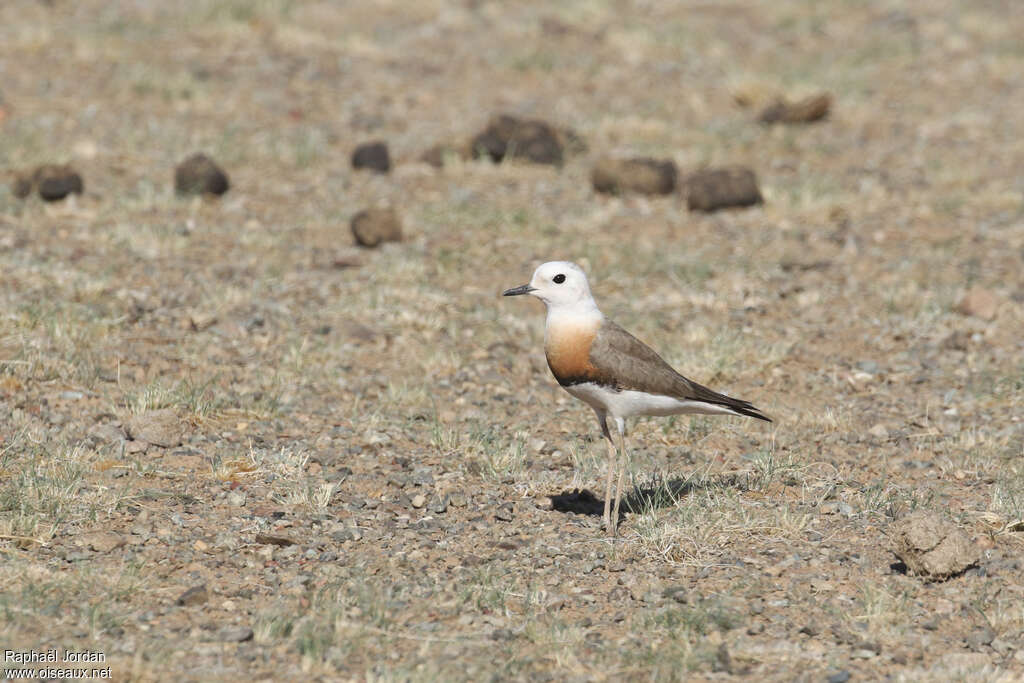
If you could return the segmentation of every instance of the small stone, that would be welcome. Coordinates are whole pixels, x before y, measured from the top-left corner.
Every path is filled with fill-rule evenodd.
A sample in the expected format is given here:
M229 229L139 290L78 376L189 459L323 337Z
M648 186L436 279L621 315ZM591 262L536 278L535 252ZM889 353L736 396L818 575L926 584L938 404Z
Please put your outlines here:
M388 147L386 143L382 141L374 141L359 145L353 153L351 160L352 167L355 169L367 169L385 174L389 172L391 168L391 162Z
M243 626L229 626L221 629L218 633L218 640L225 642L246 642L252 640L254 636L254 632L251 628Z
M879 440L887 440L889 436L889 430L884 424L878 423L871 427L868 431L869 434Z
M810 637L816 637L820 633L820 629L818 628L816 624L810 623L800 628L798 632L800 634L806 635Z
M850 680L851 676L850 672L846 670L840 670L829 674L826 679L827 683L846 683Z
M128 436L134 440L166 448L180 445L183 439L184 425L182 420L174 409L166 408L146 412L132 417L124 424Z
M549 511L554 509L554 502L551 496L547 495L539 495L534 498L534 504L536 508Z
M123 537L118 534L111 532L100 532L84 533L76 539L76 544L90 549L97 552L104 553L110 552L125 545L126 541Z
M972 650L979 651L993 642L995 638L994 632L990 628L984 627L973 631L966 637L966 643Z
M949 335L942 341L941 345L943 349L962 351L967 351L969 344L971 335L962 330L956 330Z
M425 495L421 494L417 494L412 498L411 503L412 507L418 509L422 508L426 505L427 499Z
M663 195L672 193L675 189L677 180L677 167L671 159L660 160L644 157L625 159L604 158L598 161L592 170L591 179L594 188L597 192L614 194L635 193L654 195Z
M523 119L508 115L499 115L492 118L485 129L473 138L470 147L475 158L488 157L495 162L500 162L507 158L520 159L535 163L562 166L564 155L563 147L556 129L544 121Z
M446 512L449 504L449 497L446 495L435 497L432 501L429 509L436 514L442 514Z
M202 331L214 325L218 320L217 315L207 312L193 312L188 315L186 321L186 328L195 331Z
M96 446L114 444L120 444L125 438L124 432L118 427L109 423L100 423L94 425L87 431L87 440Z
M254 540L256 544L284 547L295 545L297 543L290 538L262 533L257 533Z
M803 99L793 103L789 102L784 99L778 99L764 109L759 116L759 121L766 124L779 123L808 123L817 121L827 117L831 109L832 97L830 93L821 93Z
M999 638L995 638L991 641L990 645L995 652L1004 657L1017 650L1018 649L1012 642Z
M219 167L217 163L205 154L198 153L189 157L180 163L175 170L175 190L178 195L200 195L205 194L222 195L228 191L230 184L227 174Z
M243 507L246 503L246 494L239 491L229 491L226 497L228 505L232 507Z
M449 495L449 501L450 505L454 507L459 508L465 507L468 503L467 497L464 493L460 492L454 492Z
M512 521L514 517L514 504L510 502L507 502L498 507L495 513L495 518L500 521Z
M976 317L985 320L991 320L995 318L997 313L999 302L995 294L987 289L975 286L969 290L957 305L956 310L963 315Z
M911 572L927 579L942 580L961 573L978 562L979 551L971 542L966 533L947 518L937 513L923 510L914 513L897 522L892 536L894 545L893 552L907 567Z
M192 606L204 604L208 601L209 597L206 585L202 584L188 589L176 599L176 604L180 606Z
M706 169L692 174L686 181L687 200L689 209L695 211L713 212L720 209L734 207L744 207L763 203L763 199L757 185L756 176L752 170L742 167L729 167L718 169Z
M350 226L357 245L368 247L375 247L384 242L398 242L402 240L402 225L397 213L392 209L379 209L373 208L361 211L352 218Z

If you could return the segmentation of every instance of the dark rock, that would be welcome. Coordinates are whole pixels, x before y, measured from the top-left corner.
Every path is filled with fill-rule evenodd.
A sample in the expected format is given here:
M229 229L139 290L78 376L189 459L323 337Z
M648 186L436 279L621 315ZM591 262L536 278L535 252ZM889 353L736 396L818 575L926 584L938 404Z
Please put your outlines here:
M539 120L522 119L508 115L500 115L492 118L485 129L473 138L470 147L475 158L486 156L496 163L508 158L520 159L535 163L561 166L564 158L564 150L557 131L547 123Z
M209 597L206 585L202 584L188 589L176 599L176 604L180 606L191 606L204 604L208 601Z
M201 153L197 153L182 161L175 170L175 190L178 195L200 195L204 194L221 195L228 191L230 184L227 174L209 157Z
M392 209L369 209L361 211L352 218L350 226L356 243L365 247L375 247L384 242L397 242L402 240L402 229L401 222L396 212Z
M851 676L850 672L846 670L840 670L829 674L826 679L827 683L846 683L850 680Z
M591 179L594 189L599 192L616 194L633 192L644 194L670 194L676 189L677 171L675 163L671 160L660 160L644 157L637 158L621 159L604 158L598 161L592 170Z
M766 124L779 123L808 123L820 120L828 116L832 102L832 96L828 93L821 93L792 103L780 98L766 107L759 116L759 121Z
M374 141L359 145L353 153L351 160L352 167L355 169L367 169L386 174L391 170L391 162L388 147L386 143L382 141Z
M753 171L744 167L729 167L718 169L706 169L695 173L686 180L687 199L690 210L710 212L729 207L744 207L762 203L763 199L757 185L756 177Z
M44 201L58 201L73 193L81 194L85 188L80 174L68 165L56 165L48 164L39 166L29 175L17 175L12 185L12 193L17 197L23 199L28 197L34 188Z
M83 191L83 182L81 176L69 166L55 166L49 165L38 168L33 177L40 197L45 201L58 201L73 193L80 195Z
M897 522L892 536L894 554L903 561L911 572L926 579L943 580L962 573L979 561L979 551L971 542L966 533L946 517L934 512L923 510L914 513Z

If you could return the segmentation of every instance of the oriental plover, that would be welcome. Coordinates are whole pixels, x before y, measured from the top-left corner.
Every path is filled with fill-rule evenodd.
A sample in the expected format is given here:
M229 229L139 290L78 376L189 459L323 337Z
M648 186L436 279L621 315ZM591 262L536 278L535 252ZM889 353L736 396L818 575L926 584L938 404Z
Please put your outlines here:
M609 458L603 520L605 529L613 536L617 531L626 458L625 439L626 418L688 414L747 416L771 422L769 418L749 402L713 391L679 374L652 349L603 315L593 299L585 273L573 262L556 261L543 264L536 269L529 284L506 290L504 296L533 295L546 304L545 351L548 364L556 380L569 393L592 407L608 444ZM611 504L613 477L619 471L613 510ZM617 451L608 422L613 422L618 438Z

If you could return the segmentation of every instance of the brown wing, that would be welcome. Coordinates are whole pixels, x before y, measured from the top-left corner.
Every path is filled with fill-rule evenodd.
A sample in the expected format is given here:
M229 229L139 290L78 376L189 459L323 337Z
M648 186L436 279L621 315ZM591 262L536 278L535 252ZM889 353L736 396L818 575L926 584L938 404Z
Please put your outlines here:
M726 407L739 414L771 421L749 402L721 394L688 379L677 372L652 349L612 321L605 319L590 349L589 361L592 380L622 390L633 390L668 396L682 400L693 400Z

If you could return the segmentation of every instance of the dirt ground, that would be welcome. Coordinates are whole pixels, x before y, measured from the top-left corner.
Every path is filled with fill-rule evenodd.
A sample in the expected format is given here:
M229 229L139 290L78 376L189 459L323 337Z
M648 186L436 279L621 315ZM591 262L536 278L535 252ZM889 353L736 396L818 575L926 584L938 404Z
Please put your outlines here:
M0 490L0 651L98 653L114 680L517 680L1014 681L1024 676L1024 74L1024 15L1014 2L507 2L390 2L9 0L0 4ZM632 427L628 510L615 541L599 531L606 454L592 412L557 386L544 363L542 305L499 296L552 258L580 262L604 311L693 379L755 403L776 421L697 417L641 419ZM712 213L689 212L684 196L601 195L590 187L593 164L604 155L672 158L682 178L705 166L744 165L756 171L764 205ZM467 141L496 113L518 114L574 130L585 143L558 166L453 158L440 170L417 160L432 145ZM894 554L906 519L929 512L963 536L953 577L924 576ZM83 176L85 192L54 203L13 195L14 175L43 163L70 163ZM175 196L174 165L202 150L231 176L222 198ZM371 250L354 246L348 222L358 210L394 206L406 238ZM823 91L834 97L829 117L811 124L759 124L758 113L778 95L794 100ZM351 169L352 150L374 139L388 142L393 168L387 175Z

